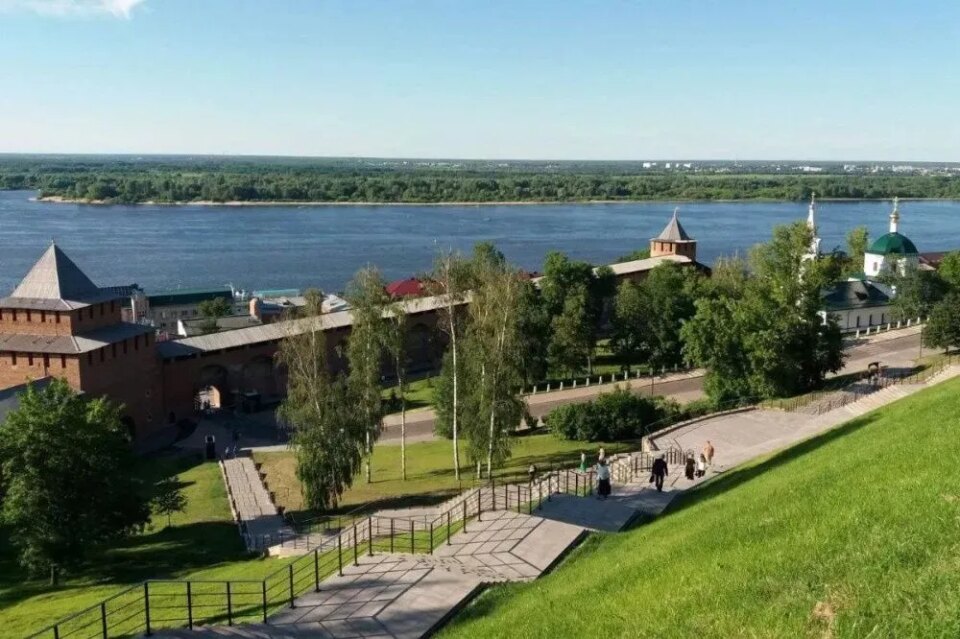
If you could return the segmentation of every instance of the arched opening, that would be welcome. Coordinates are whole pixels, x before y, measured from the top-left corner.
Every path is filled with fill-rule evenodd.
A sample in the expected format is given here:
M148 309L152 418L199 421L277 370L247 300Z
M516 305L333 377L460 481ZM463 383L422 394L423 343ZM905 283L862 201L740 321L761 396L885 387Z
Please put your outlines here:
M200 373L194 400L195 406L198 412L208 413L223 408L226 400L230 396L226 393L228 373L224 367L216 365L210 365L203 368Z
M426 324L418 323L411 326L407 335L407 354L408 368L410 372L419 372L433 369L435 365L435 348L433 331Z
M123 415L120 420L124 427L131 441L134 441L136 438L136 425L134 419L127 415Z

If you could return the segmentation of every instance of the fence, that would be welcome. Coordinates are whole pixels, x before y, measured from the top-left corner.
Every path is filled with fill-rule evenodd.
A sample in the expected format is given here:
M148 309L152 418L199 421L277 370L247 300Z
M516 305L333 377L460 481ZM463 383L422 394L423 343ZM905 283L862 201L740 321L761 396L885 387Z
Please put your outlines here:
M265 622L271 614L284 607L295 607L296 598L308 592L320 592L324 579L334 574L342 575L345 566L356 565L362 556L379 552L429 554L442 544L450 544L455 533L467 530L471 521L481 520L485 513L506 510L531 514L557 494L588 496L594 492L595 473L567 469L550 471L525 484L493 484L473 489L451 500L431 519L409 519L371 515L354 521L337 534L312 544L310 535L293 536L287 539L261 539L262 543L275 542L298 548L307 547L306 553L261 580L150 580L129 588L32 635L27 639L105 639L150 634L159 629Z

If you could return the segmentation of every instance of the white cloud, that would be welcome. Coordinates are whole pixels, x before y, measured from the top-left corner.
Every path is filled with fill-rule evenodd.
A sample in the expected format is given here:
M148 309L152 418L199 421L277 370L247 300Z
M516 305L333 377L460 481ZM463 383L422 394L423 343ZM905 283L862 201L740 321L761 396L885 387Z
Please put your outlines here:
M12 12L19 11L31 12L46 16L62 17L111 16L124 19L130 19L135 8L146 0L0 0L0 11Z

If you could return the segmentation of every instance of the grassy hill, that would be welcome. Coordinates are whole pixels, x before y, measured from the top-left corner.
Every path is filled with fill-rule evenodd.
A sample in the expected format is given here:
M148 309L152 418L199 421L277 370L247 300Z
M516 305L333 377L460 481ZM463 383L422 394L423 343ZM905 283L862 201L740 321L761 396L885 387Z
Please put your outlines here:
M537 582L492 588L458 616L441 637L832 637L960 637L960 380L953 380L850 422L836 430L751 465L723 474L677 501L667 515L624 534L594 535L554 572Z

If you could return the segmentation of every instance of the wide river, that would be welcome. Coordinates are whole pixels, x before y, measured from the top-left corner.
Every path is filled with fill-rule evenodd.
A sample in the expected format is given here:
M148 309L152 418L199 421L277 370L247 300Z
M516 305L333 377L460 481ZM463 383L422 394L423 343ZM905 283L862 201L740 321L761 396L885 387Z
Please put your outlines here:
M674 203L651 203L452 206L267 206L263 207L195 206L98 206L31 202L32 192L0 192L0 297L12 289L53 239L101 286L137 283L149 290L232 284L245 290L318 287L326 291L340 291L356 270L367 263L377 265L388 280L406 277L429 269L436 252L453 247L467 251L478 241L491 240L514 263L528 270L540 270L545 253L554 249L600 265L642 247L668 222ZM806 204L781 202L704 202L680 204L683 227L698 241L698 259L710 265L718 256L746 252L754 244L768 239L773 226L806 218ZM923 251L960 248L960 201L902 202L901 230ZM846 233L855 226L867 225L872 239L887 231L890 202L829 202L819 205L819 224L823 250L843 246Z

